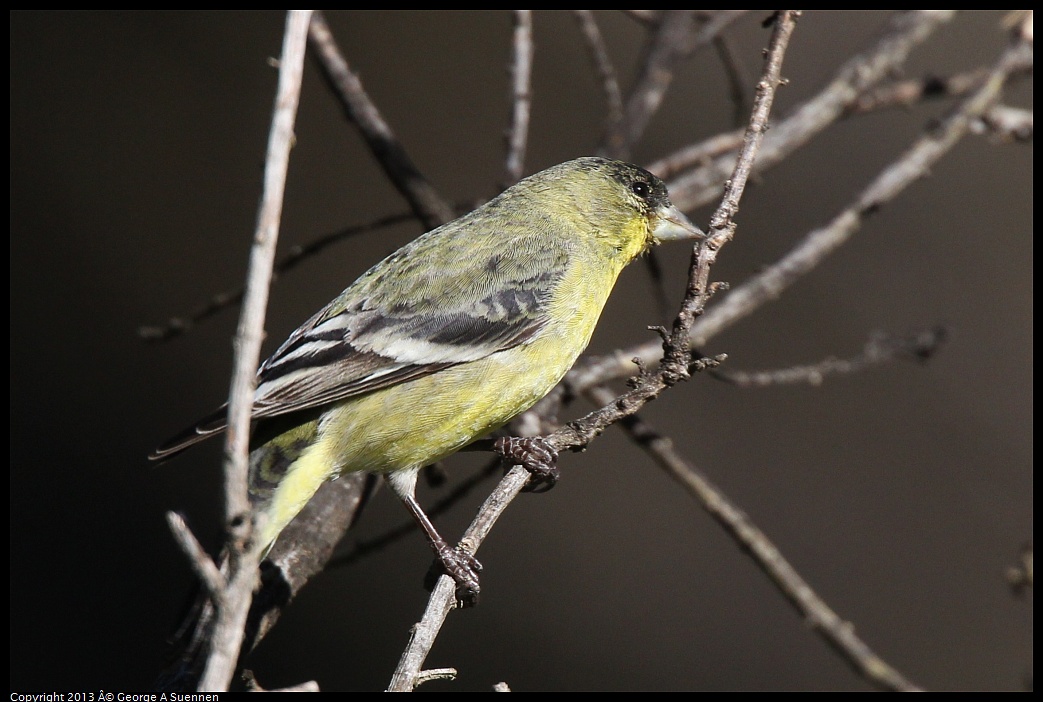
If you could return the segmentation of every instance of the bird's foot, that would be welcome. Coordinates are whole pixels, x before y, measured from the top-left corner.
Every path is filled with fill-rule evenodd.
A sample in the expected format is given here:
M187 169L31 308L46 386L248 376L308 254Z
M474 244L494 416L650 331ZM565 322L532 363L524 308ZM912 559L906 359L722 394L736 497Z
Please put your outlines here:
M480 589L478 573L482 570L482 566L475 556L459 547L454 548L446 547L438 550L437 558L432 564L425 579L425 586L429 591L433 589L439 577L444 574L449 575L456 583L455 597L459 607L472 607L478 603Z
M531 476L525 490L532 492L544 492L552 488L558 480L560 472L556 464L558 452L545 437L499 437L494 443L494 450L501 455L508 464L521 466L528 470Z

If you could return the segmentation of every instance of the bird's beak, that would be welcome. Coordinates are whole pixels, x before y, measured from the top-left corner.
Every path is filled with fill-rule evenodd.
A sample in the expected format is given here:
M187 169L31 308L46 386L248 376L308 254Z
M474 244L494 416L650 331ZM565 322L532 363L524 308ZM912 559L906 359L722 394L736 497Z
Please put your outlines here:
M657 213L659 221L652 233L653 237L659 241L685 240L692 239L706 239L706 234L689 220L678 208L672 205L668 207L661 207Z

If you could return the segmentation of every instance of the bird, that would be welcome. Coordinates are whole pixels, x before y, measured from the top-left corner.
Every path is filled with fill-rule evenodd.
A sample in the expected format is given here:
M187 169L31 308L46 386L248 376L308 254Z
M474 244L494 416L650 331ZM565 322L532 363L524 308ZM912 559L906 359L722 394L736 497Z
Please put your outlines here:
M380 474L417 520L443 568L455 579L460 599L477 599L479 564L471 554L447 546L415 498L417 472L499 429L552 391L585 349L621 270L660 241L703 238L704 234L670 200L663 180L636 165L599 157L581 157L543 170L522 180L469 213L424 234L377 263L295 331L258 369L253 403L248 485L252 508L262 516L255 539L258 548L268 549L324 482L357 470ZM226 429L225 405L156 448L149 459L163 461Z

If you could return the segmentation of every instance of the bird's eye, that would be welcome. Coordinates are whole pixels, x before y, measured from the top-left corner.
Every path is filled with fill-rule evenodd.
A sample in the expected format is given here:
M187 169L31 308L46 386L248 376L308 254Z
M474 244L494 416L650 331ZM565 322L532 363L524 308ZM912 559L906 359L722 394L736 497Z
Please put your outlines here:
M650 194L650 186L645 181L638 181L631 184L631 189L636 195L642 199L646 199Z

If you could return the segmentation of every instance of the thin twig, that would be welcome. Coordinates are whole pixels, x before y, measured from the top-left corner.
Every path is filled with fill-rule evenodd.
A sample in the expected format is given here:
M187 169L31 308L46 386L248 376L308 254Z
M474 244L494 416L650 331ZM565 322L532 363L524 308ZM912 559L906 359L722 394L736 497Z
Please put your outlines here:
M606 44L592 12L588 10L574 10L573 13L579 24L589 54L599 79L606 102L606 113L605 127L608 132L616 129L623 117L623 99L617 74L609 56Z
M691 340L694 346L703 347L709 340L765 304L778 298L784 290L813 269L854 234L860 227L865 218L921 177L967 133L979 117L996 99L1006 77L1017 71L1031 53L1028 45L1020 44L1005 51L985 83L955 109L953 113L928 135L921 137L897 160L881 172L859 196L827 225L811 232L793 249L777 262L735 288L693 325ZM610 356L582 361L567 375L566 380L574 394L591 386L633 375L635 358L650 367L662 359L662 349L655 341L619 351Z
M689 36L694 30L694 9L665 11L649 37L640 73L625 103L623 119L607 132L604 141L605 154L617 158L627 158L631 145L637 141L651 117L659 107L666 90L672 81L674 67L685 55Z
M191 566L197 577L210 597L216 599L222 597L227 583L220 570L213 561L188 527L183 516L175 512L167 512L167 521L175 540L188 558Z
M605 135L604 144L605 152L614 157L627 157L633 144L639 140L652 117L661 105L678 65L695 51L710 44L724 29L748 11L744 10L724 10L715 12L703 26L695 30L696 10L671 10L664 13L652 32L639 75L626 101L623 120Z
M515 10L513 14L514 20L514 29L512 37L512 56L510 65L511 87L511 110L510 125L506 135L507 153L503 189L509 187L518 181L523 175L529 128L532 92L531 83L533 56L532 21L531 10Z
M781 369L758 371L736 371L728 369L718 369L710 372L714 376L743 388L759 388L777 385L794 384L820 385L830 375L858 373L870 366L901 358L923 361L934 355L947 337L947 330L943 327L936 327L903 337L893 337L880 334L873 335L859 354L849 358L829 358L814 364L799 365Z
M918 139L905 153L878 175L854 202L824 227L811 232L800 244L782 259L734 290L693 328L693 345L702 346L710 338L769 301L777 298L783 290L805 275L831 253L848 241L859 228L866 217L894 198L907 187L930 172L932 166L969 132L973 124L998 98L1005 80L1027 49L1020 45L1005 52L982 86L956 108L952 114L930 133Z
M665 180L673 179L678 173L695 166L707 167L711 165L712 160L724 154L733 153L741 146L745 129L741 128L728 132L724 132L692 145L680 149L671 154L648 165L647 169Z
M961 97L980 85L988 71L981 69L945 78L932 77L895 83L870 89L854 98L836 114L837 119L898 107L906 107L918 101L943 97ZM739 147L742 129L715 135L703 141L684 147L646 167L666 180L674 179L681 171L696 167L719 173L731 160L725 155ZM983 123L1002 137L1005 132L1009 132L1011 141L1021 141L1031 139L1031 112L1019 111L1003 114L997 106L988 112ZM849 74L852 63L848 62L831 84L806 105L819 101L830 101L830 96L838 94L836 82L845 73ZM1013 71L1013 75L1031 75L1033 66L1030 55ZM770 162L763 158L758 160L757 173L762 172ZM866 55L868 63L877 50L888 50L886 44L880 43L872 53ZM678 180L671 184L671 192L682 189ZM768 140L774 144L779 134L773 131ZM885 74L873 73L881 78L896 70L897 65ZM801 134L798 129L788 132L794 138ZM707 175L702 180L708 184L713 179ZM810 110L807 114L823 114L818 110ZM724 157L717 163L710 162L717 157ZM904 25L907 31L916 25ZM704 202L701 195L695 202ZM788 117L781 125L790 122Z
M747 94L746 87L749 83L743 64L733 43L724 33L714 36L713 43L724 67L728 82L730 95L733 106L733 122L737 127L741 125L748 108L746 101Z
M798 573L766 535L700 471L685 460L675 449L671 440L662 436L635 414L624 419L621 424L637 443L709 513L743 548L817 633L821 635L860 675L879 688L894 691L915 691L920 689L888 664L855 634L854 626L837 615ZM614 394L601 386L587 390L588 395L597 405L611 401Z
M320 253L330 246L343 240L362 233L412 220L416 217L413 213L384 216L368 223L344 228L335 232L322 235L311 241L293 248L274 265L271 282L275 283L282 276L307 259ZM244 288L239 288L216 293L205 303L187 316L171 318L165 325L143 326L138 329L139 336L148 342L165 342L189 332L198 324L215 315L224 309L238 304L242 301Z
M449 612L456 606L455 583L449 575L442 575L437 581L420 622L415 625L388 688L389 692L406 692L415 690L417 678L440 630ZM460 546L474 555L506 507L522 490L528 481L530 473L525 469L516 465L499 483L480 508L476 517L461 540Z
M709 296L708 269L720 247L729 239L733 227L729 218L736 207L765 127L775 90L780 83L781 62L799 12L780 10L766 56L764 76L760 83L744 149L726 198L721 207L722 217L716 218L720 230L709 239L709 246L700 246L693 254L693 264L687 293L666 350L667 357L681 357L682 369L664 364L657 374L644 377L638 386L608 405L545 437L547 445L559 451L587 445L605 426L633 413L688 373L688 327ZM389 686L389 691L409 691L415 688L415 681L446 617L455 604L455 584L451 577L443 575L437 581L422 619L414 628ZM461 540L460 547L473 555L498 517L529 481L529 472L524 468L515 465L500 482L480 509L474 521ZM703 256L700 252L712 247L713 255Z
M455 680L458 675L458 671L453 668L439 668L435 669L429 669L421 671L417 676L415 683L417 688L427 682L437 680L446 680L450 681Z
M225 515L227 525L243 520L247 525L245 544L232 539L227 548L229 568L228 584L223 597L218 599L210 652L200 685L202 691L226 691L235 671L243 635L243 629L257 576L260 552L249 544L251 520L243 518L251 512L247 491L247 459L256 370L259 364L265 313L277 239L296 113L299 100L307 33L312 11L301 10L288 13L280 63L277 93L265 165L263 193L250 258L245 297L235 343L235 357L225 447Z
M1001 142L1027 142L1033 139L1033 111L1019 108L997 105L986 111L978 122L971 126L974 134L987 134L993 136Z
M856 55L844 63L830 83L814 98L806 102L791 115L772 126L757 161L757 173L761 173L778 163L842 116L847 106L867 90L902 65L913 48L923 42L943 23L951 19L955 11L899 11L891 19L880 40L869 50ZM734 168L735 155L724 155L707 165L669 183L672 202L683 210L695 209L719 197L725 175Z
M427 229L432 229L453 219L455 214L450 204L441 197L418 169L367 94L359 78L352 70L340 51L321 12L316 12L309 33L309 40L324 76L340 102L347 118L355 124L388 177L405 199Z
M905 80L882 85L865 92L844 109L848 113L861 113L893 108L906 108L927 98L961 97L980 86L989 72L984 67L974 70L946 77L930 76L920 79Z

